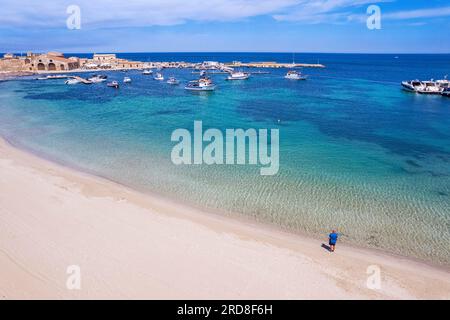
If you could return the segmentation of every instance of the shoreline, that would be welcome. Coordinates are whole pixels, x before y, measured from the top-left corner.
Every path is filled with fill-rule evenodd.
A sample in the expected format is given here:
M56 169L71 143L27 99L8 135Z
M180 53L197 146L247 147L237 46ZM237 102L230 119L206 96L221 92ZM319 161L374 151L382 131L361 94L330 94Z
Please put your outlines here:
M345 243L338 244L337 252L332 254L320 247L324 241L311 237L292 233L248 219L229 217L187 206L162 196L145 194L113 181L62 165L21 149L0 138L0 170L5 181L1 198L0 219L5 230L0 233L0 297L8 299L23 298L116 298L120 297L143 298L268 298L307 299L312 298L401 299L405 298L450 299L449 268L372 249L361 248ZM82 260L91 270L92 277L88 276L88 290L70 291L64 288L66 274L60 263L68 262L70 257ZM365 288L366 268L373 264L381 266L383 282L381 291ZM22 236L27 239L27 230L33 234L35 225L37 229L58 230L55 234L42 234L43 239L20 240ZM115 272L125 266L138 274L125 280ZM78 229L73 227L74 222L83 226L83 232L75 233L76 242L72 242L69 235ZM185 252L177 247L184 247L190 242L189 249L193 256L185 256ZM25 194L27 201L20 202L24 188L29 192ZM179 277L180 283L169 284L173 277ZM154 266L155 261L174 261ZM79 254L66 253L67 246ZM31 285L21 280L30 276ZM151 252L150 258L137 252ZM162 250L155 253L152 243ZM143 244L135 233L147 240ZM46 249L50 243L55 252ZM106 265L107 276L101 276ZM39 259L35 254L44 251ZM97 254L103 259L94 261ZM182 268L176 269L176 260ZM120 239L115 239L112 234L119 235ZM103 278L111 279L109 285ZM112 211L114 219L107 214ZM30 181L27 185L19 182ZM112 241L116 246L107 245Z
M135 187L113 179L94 171L81 167L60 159L56 159L32 148L22 145L21 143L0 135L0 144L5 143L13 148L31 156L67 170L73 171L75 173L89 176L100 179L117 186L119 188L123 188L141 195L141 196L169 202L180 207L188 208L205 215L213 215L221 218L230 219L240 223L252 225L253 227L260 228L273 232L283 233L311 240L325 242L328 234L321 235L287 227L271 223L262 219L258 220L254 218L241 213L219 208L211 208L203 207L195 202L184 200L179 200L170 195L151 190L140 189ZM426 265L430 267L439 269L443 271L450 272L450 264L441 263L437 261L427 260L419 257L403 255L384 248L366 246L345 240L345 238L340 237L339 242L340 246L344 245L357 250L367 251L375 255L383 255L392 257L394 259L404 259L413 262Z
M19 143L0 135L0 144L5 143L13 148L31 156L67 170L73 171L75 173L90 176L98 179L103 180L116 186L138 194L144 197L161 201L166 201L183 208L188 208L203 215L213 215L222 218L234 220L236 222L250 225L256 228L264 229L270 232L276 232L316 241L317 242L326 242L327 234L321 235L274 224L263 220L258 220L238 212L234 212L224 209L203 207L197 203L184 200L179 200L167 194L154 191L139 189L127 184L120 182L98 173L59 159L55 159L43 153L28 147L24 146ZM433 261L422 259L417 257L404 255L390 251L387 249L375 247L370 247L347 241L341 237L339 240L339 246L345 245L356 250L360 250L367 251L375 255L383 255L392 257L394 259L404 259L412 262L426 265L430 267L439 269L443 271L450 272L450 265Z

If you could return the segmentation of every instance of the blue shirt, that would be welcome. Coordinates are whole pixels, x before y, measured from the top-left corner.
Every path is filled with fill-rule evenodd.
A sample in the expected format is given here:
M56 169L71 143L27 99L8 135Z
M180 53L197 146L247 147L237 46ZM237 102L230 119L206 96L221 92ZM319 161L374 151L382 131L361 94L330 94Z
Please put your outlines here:
M330 234L329 235L330 243L336 244L334 243L336 243L338 238L338 234L336 233L332 233Z

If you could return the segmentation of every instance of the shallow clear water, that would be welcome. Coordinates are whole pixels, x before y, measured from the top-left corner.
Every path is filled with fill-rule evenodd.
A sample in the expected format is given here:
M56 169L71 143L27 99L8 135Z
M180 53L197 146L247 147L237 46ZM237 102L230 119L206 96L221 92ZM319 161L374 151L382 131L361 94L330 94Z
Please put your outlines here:
M282 79L286 70L270 70L271 74L255 75L247 81L226 82L225 75L212 75L219 88L212 94L193 94L184 91L182 85L176 87L155 81L137 71L123 72L106 72L110 79L122 80L125 75L133 78L133 83L114 90L102 84L66 86L63 80L38 81L32 80L0 82L0 134L17 144L50 157L142 190L161 193L210 208L222 208L225 212L236 212L291 229L325 236L331 228L339 228L345 241L444 264L450 264L450 99L438 96L423 96L403 92L399 85L400 80L439 78L450 72L450 55L399 55L398 60L392 55L297 54L296 61L325 64L327 69L304 69L310 80L297 82ZM280 128L280 170L277 176L260 176L257 166L174 166L170 159L172 131L177 128L192 129L194 120L202 120L205 128ZM147 61L175 60L196 61L208 60L231 61L291 61L291 54L178 53L174 54L122 54L126 58ZM196 77L190 70L163 70L166 77L173 75L185 82Z

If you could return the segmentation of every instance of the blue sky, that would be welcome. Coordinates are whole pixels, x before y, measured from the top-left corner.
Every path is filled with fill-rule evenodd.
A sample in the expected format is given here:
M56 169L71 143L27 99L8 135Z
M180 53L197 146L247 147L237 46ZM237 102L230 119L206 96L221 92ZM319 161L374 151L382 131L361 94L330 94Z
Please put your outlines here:
M127 1L105 0L51 0L47 1L25 0L1 0L0 31L0 52L15 52L56 50L66 52L104 52L233 51L300 52L353 52L386 53L450 53L450 42L448 34L450 27L450 2L446 0L386 0L382 1L368 0L131 0ZM366 25L368 5L377 4L381 9L381 30L369 30ZM78 5L81 13L81 29L71 30L67 28L66 21L69 16L66 11L69 5Z

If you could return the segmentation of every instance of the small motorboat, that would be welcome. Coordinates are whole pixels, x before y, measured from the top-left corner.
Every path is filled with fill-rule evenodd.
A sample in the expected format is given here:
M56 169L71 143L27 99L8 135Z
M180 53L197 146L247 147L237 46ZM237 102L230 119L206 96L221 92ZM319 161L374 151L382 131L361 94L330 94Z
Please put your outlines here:
M99 83L103 82L107 80L107 76L105 75L93 75L93 76L87 79L87 80L92 82L93 83Z
M132 81L130 77L124 77L123 82L126 83L131 83Z
M177 85L181 82L179 80L174 77L170 77L168 81L167 82L168 84L173 85Z
M79 79L75 79L75 78L73 79L69 79L65 81L65 84L70 85L77 84L81 82Z
M109 83L108 82L107 86L110 87L118 89L119 87L119 83L117 81L113 81Z
M227 80L247 80L250 76L250 74L248 73L243 72L239 71L240 72L234 72L230 73L230 74L227 78Z
M286 75L284 77L285 79L294 80L306 80L307 78L307 76L302 75L301 72L296 71L294 70L290 70L292 71L288 71Z
M161 81L165 80L164 79L163 75L162 74L158 72L157 74L156 72L156 76L155 74L154 80Z
M198 80L190 81L185 87L186 90L195 91L211 91L215 90L216 86L209 77L203 77Z
M153 71L149 69L147 69L143 71L142 74L145 75L152 75L153 73Z

